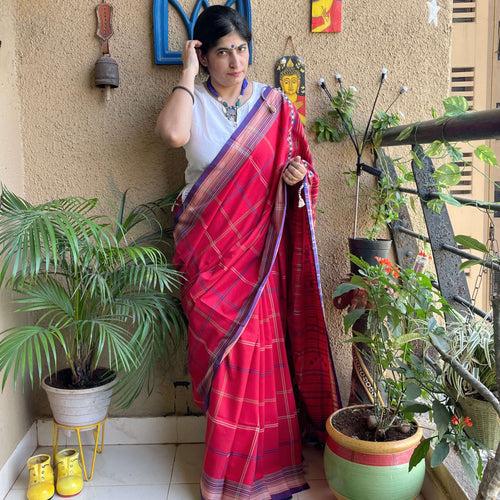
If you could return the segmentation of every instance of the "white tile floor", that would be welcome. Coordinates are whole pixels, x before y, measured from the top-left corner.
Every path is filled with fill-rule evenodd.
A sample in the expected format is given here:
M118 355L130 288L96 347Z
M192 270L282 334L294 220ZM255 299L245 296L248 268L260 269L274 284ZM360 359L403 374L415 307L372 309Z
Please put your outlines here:
M77 498L83 500L200 500L198 480L200 475L204 444L181 444L179 445L106 445L103 454L97 456L95 474L91 482L85 483L84 490ZM308 447L304 449L306 478L311 489L294 495L294 500L317 500L333 498L324 479L322 460L322 451ZM19 500L26 499L27 474L26 468L20 475L5 500ZM50 448L38 448L37 453L51 453ZM86 457L90 457L90 448L86 447ZM56 495L54 499L61 498Z

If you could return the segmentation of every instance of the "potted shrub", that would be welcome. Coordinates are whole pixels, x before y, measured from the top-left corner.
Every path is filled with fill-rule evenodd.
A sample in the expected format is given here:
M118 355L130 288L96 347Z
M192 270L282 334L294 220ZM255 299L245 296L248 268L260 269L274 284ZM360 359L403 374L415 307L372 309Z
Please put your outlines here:
M113 386L117 392L119 405L128 406L150 380L155 363L178 345L185 332L185 322L179 302L173 295L181 276L171 266L157 243L166 238L156 216L171 204L173 196L135 208L125 215L126 195L122 197L117 221L93 214L97 204L97 199L66 198L35 205L2 188L0 199L0 285L10 287L16 294L17 311L37 315L32 324L12 328L4 332L0 345L0 368L3 372L2 388L10 375L17 382L18 377L28 378L32 386L37 378L47 392L54 416L59 423L69 425L91 425L106 416Z
M341 284L333 296L340 297L353 291L357 292L343 323L347 333L362 315L366 315L366 332L353 334L352 342L361 343L369 347L371 354L370 370L364 382L373 396L371 405L349 406L333 414L326 423L329 436L325 450L325 470L327 481L335 495L352 500L371 498L410 500L419 494L425 474L424 458L433 439L436 443L431 465L438 466L447 455L451 446L459 447L471 469L477 470L478 460L477 449L463 432L469 420L456 421L454 401L447 397L434 370L425 360L416 341L428 339L428 328L435 326L435 316L441 317L450 310L448 304L433 287L429 276L414 269L401 269L386 259L378 259L379 264L372 266L354 256L350 256L360 270L360 275L353 275L349 283ZM427 413L430 409L436 424L438 433L422 441L422 433L413 416L418 413Z

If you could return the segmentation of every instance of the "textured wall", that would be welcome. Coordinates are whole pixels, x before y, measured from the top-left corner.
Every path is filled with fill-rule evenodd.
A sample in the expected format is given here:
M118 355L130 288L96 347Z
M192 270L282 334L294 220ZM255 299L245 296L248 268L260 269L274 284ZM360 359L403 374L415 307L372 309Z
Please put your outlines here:
M20 118L20 103L16 83L15 44L14 0L4 0L0 4L0 32L1 36L0 59L0 182L19 193L23 194L23 182L24 178ZM0 469L30 426L33 420L31 408L31 398L29 393L14 392L10 383L0 397L0 434L2 442L0 449ZM22 318L12 315L12 298L9 293L0 292L0 332L15 325Z
M183 151L168 151L153 134L156 117L166 96L178 77L179 67L156 67L152 62L152 1L140 2L125 0L115 3L114 25L116 33L111 40L111 52L120 64L121 84L107 104L92 83L92 70L99 53L92 2L38 0L36 6L23 0L17 3L18 50L23 116L22 128L25 146L26 193L33 201L72 194L99 196L109 210L115 205L119 191L130 189L135 201L148 200L181 184L185 165ZM252 78L272 84L274 62L282 53L287 35L293 35L297 52L304 57L307 68L308 115L311 119L327 107L316 85L319 76L325 76L333 87L333 72L340 71L348 83L357 86L361 94L360 121L367 116L381 66L386 65L391 71L382 103L388 104L402 83L409 85L413 91L399 107L409 121L428 116L431 106L436 106L447 92L450 33L450 0L442 1L438 28L428 24L426 2L411 0L376 2L372 0L348 0L344 6L344 31L340 34L311 34L309 30L309 1L287 2L285 8L271 0L253 0L254 62L249 73ZM329 298L335 286L347 273L346 247L352 224L353 191L346 186L342 173L353 163L354 157L349 145L313 144L313 151L322 182L317 232L327 310L339 371L345 381L350 369L348 346L340 343L340 316L332 310ZM170 384L160 371L161 386L153 399L136 404L127 414L161 414L173 410L172 400L164 396ZM180 37L174 26L172 35ZM38 411L46 411L41 402Z

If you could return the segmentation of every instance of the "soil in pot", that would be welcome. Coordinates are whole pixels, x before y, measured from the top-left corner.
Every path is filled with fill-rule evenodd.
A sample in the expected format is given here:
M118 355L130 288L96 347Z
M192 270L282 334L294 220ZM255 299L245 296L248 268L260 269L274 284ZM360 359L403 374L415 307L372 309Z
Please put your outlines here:
M98 387L106 384L112 381L116 377L115 373L106 368L98 368L92 372L91 378L83 385L77 385L72 383L72 371L67 367L66 369L61 370L51 376L46 378L45 383L50 386L59 389L89 389Z
M374 430L368 428L367 423L369 417L375 415L372 408L348 408L332 417L332 423L337 430L349 437L366 441L373 441L382 442L403 440L412 436L417 430L417 426L413 423L410 424L410 431L405 433L398 426L388 429L384 437L375 436Z

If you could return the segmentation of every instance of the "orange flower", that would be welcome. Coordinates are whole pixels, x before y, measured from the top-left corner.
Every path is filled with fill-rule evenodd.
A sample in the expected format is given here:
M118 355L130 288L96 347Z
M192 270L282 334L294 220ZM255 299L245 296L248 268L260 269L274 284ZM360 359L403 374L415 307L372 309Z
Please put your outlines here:
M454 414L451 418L451 424L455 426L459 425L459 420Z
M468 427L472 427L473 425L473 423L470 417L466 416L468 417L465 417L463 421L464 421L464 424Z
M394 278L398 279L400 276L399 272L397 268L389 259L376 256L375 259L379 265L383 266L384 270L388 275L392 275Z

